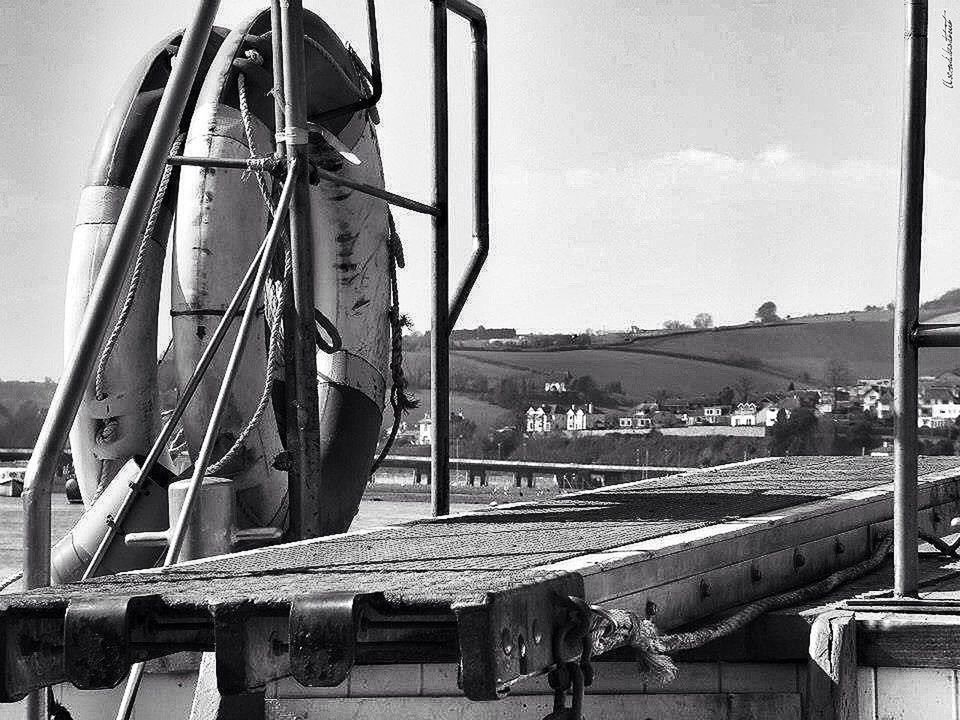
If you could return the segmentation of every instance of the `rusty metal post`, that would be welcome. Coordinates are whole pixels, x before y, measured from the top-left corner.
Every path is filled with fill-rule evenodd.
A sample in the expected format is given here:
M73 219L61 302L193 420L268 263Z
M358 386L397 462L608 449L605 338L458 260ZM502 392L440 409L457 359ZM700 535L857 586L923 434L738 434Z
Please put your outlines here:
M446 0L433 0L433 31L432 35L433 55L434 206L437 212L433 217L432 279L431 366L431 502L433 516L449 514L449 340L451 329L449 323L448 190L448 97L447 44L447 11Z
M287 387L287 427L288 439L295 435L295 442L287 445L296 451L291 459L296 468L289 476L289 524L291 540L316 537L321 533L319 483L320 454L319 405L316 362L313 263L310 229L310 197L308 181L306 107L303 12L301 0L282 0L280 7L284 108L285 114L284 139L287 157L291 162L300 158L289 214L289 237L291 249L293 302L288 327L292 327L292 347L295 372L294 385Z
M906 66L903 93L900 200L894 347L894 594L900 597L915 597L918 591L917 438L918 351L913 335L918 323L925 144L928 0L906 0L905 5L905 43Z
M115 305L122 291L125 274L142 234L170 149L173 144L219 5L219 0L201 0L191 23L184 34L172 72L166 87L112 237L109 248L89 301L77 339L45 419L27 470L22 497L24 512L24 582L26 589L48 585L50 577L50 494L59 459L110 322ZM38 720L46 715L44 694L40 691L29 694L26 706L27 718Z

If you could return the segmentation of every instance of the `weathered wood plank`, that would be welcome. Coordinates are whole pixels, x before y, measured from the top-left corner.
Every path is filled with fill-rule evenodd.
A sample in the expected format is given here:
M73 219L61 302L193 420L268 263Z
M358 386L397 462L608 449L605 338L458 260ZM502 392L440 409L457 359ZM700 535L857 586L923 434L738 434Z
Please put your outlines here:
M806 676L805 707L804 720L858 720L860 703L858 683L856 620L852 611L834 611L819 615L811 628L809 647L809 658Z
M857 612L858 659L860 664L870 666L929 668L960 668L960 616L880 613L863 613Z

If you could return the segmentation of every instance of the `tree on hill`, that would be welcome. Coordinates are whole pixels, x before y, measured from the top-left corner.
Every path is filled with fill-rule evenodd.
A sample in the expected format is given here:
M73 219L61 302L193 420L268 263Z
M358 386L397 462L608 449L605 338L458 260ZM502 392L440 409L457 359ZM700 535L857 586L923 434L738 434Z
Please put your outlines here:
M825 371L825 376L829 387L836 388L848 385L854 381L852 370L849 365L843 360L836 358L832 358L826 362Z
M755 317L762 323L767 323L780 321L780 318L777 313L777 305L772 301L767 301L760 305L755 314Z
M689 326L682 322L678 320L668 320L663 323L663 327L668 330L678 330L689 329Z
M719 405L732 405L736 397L733 389L729 386L724 386L718 394Z
M748 375L742 375L736 380L735 387L741 402L747 402L755 386L754 380Z
M712 328L714 324L713 318L709 313L701 312L694 317L693 324L696 329L705 329Z
M784 409L779 412L775 424L769 429L770 447L770 454L775 456L792 455L814 455L819 453L818 432L818 421L815 413L812 409L802 407L797 409L788 417Z
M955 288L944 293L933 300L927 301L920 306L924 309L953 308L960 307L960 288Z

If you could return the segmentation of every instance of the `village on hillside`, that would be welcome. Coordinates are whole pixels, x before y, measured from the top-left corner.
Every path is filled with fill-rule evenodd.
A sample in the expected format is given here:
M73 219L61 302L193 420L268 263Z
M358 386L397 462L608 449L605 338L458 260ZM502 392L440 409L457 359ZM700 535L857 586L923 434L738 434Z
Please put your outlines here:
M786 424L798 411L827 420L855 416L868 418L883 426L890 421L893 413L893 395L891 378L861 378L847 385L825 388L791 388L783 392L767 392L754 395L740 387L742 396L738 402L734 388L725 388L715 396L668 397L641 402L628 411L604 409L592 404L536 403L530 405L522 416L517 418L517 429L525 435L532 436L560 433L570 437L651 433L655 430L667 435L764 437L770 429ZM960 373L952 371L920 378L918 428L942 432L955 425L960 417ZM413 444L429 444L431 419L427 414L412 427L405 429L405 438ZM562 395L568 394L567 378L544 382L544 393ZM889 452L886 446L879 452Z

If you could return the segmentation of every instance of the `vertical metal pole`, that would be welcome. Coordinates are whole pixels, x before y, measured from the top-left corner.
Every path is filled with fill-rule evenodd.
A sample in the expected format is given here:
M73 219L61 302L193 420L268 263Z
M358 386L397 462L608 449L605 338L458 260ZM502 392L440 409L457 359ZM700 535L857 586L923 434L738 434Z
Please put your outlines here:
M126 272L143 229L200 64L219 4L219 0L200 0L194 17L181 42L178 54L117 223L105 258L87 307L76 343L53 398L27 469L22 497L24 512L24 583L26 588L47 586L50 579L50 498L53 480L66 438L75 417L122 288ZM37 720L47 715L44 691L34 691L27 696L26 717Z
M894 594L900 597L916 597L918 589L917 450L918 351L913 336L919 317L919 297L925 140L928 0L906 0L905 5L905 46L906 66L903 97L900 200L894 350Z
M280 155L285 154L286 150L285 143L280 139L285 123L285 108L283 102L284 93L283 88L283 54L280 0L271 0L271 33L272 67L274 87L274 113L276 141L276 152Z
M432 512L434 516L449 514L449 340L448 305L449 301L448 254L448 112L447 81L447 10L445 0L433 0L433 89L434 111L434 204L438 212L433 218L432 289L433 308L431 330L431 472L432 476L431 491Z
M293 350L296 374L294 387L287 387L288 403L295 402L294 413L288 413L288 421L295 418L297 444L295 457L296 471L289 476L290 536L300 539L316 537L321 533L319 487L320 449L319 426L319 407L316 360L313 266L310 227L310 199L305 148L307 143L303 13L301 0L282 0L280 5L286 154L291 161L302 158L298 164L295 188L289 211L289 235L292 258L293 315L294 319Z

